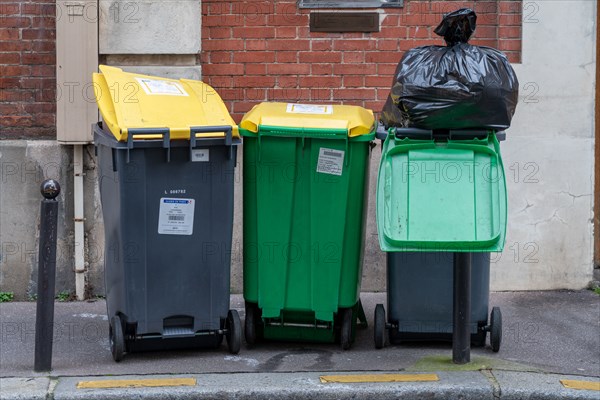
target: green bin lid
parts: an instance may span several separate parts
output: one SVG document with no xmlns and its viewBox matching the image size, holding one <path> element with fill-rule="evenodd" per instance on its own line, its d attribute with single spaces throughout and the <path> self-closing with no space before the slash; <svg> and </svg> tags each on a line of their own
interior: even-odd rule
<svg viewBox="0 0 600 400">
<path fill-rule="evenodd" d="M 498 143 L 493 133 L 486 139 L 436 141 L 430 140 L 399 139 L 390 133 L 383 146 L 377 186 L 377 222 L 380 246 L 385 252 L 420 251 L 488 252 L 502 251 L 505 240 L 507 217 L 507 197 L 504 171 Z"/>
</svg>

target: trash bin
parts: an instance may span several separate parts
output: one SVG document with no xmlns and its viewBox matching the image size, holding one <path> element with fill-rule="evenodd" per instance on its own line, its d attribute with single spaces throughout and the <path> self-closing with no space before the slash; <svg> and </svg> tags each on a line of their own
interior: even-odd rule
<svg viewBox="0 0 600 400">
<path fill-rule="evenodd" d="M 357 318 L 367 324 L 359 300 L 368 186 L 370 152 L 375 133 L 373 112 L 357 106 L 261 103 L 247 113 L 240 124 L 240 131 L 244 139 L 243 181 L 244 191 L 244 296 L 246 304 L 245 334 L 247 343 L 252 344 L 261 339 L 333 342 L 339 340 L 344 349 L 350 348 Z"/>
<path fill-rule="evenodd" d="M 94 141 L 99 170 L 99 184 L 105 233 L 105 279 L 111 350 L 115 361 L 121 360 L 124 352 L 181 347 L 219 347 L 225 335 L 231 352 L 238 353 L 241 340 L 241 323 L 236 310 L 230 310 L 230 261 L 233 215 L 233 188 L 237 146 L 241 143 L 238 130 L 217 93 L 209 86 L 199 81 L 166 79 L 129 73 L 113 67 L 100 66 L 101 73 L 93 76 L 96 99 L 104 121 L 93 126 Z"/>
<path fill-rule="evenodd" d="M 452 340 L 453 324 L 453 252 L 472 252 L 472 280 L 470 326 L 471 340 L 474 345 L 484 346 L 487 332 L 491 332 L 490 341 L 494 351 L 498 351 L 501 338 L 501 312 L 495 306 L 488 321 L 490 252 L 503 251 L 507 219 L 507 199 L 505 178 L 498 139 L 504 139 L 504 133 L 491 130 L 459 130 L 435 131 L 412 128 L 392 128 L 387 131 L 379 128 L 378 137 L 384 140 L 378 179 L 377 198 L 377 219 L 380 247 L 387 252 L 387 283 L 389 315 L 386 320 L 384 305 L 378 304 L 375 310 L 375 347 L 382 348 L 385 342 L 385 331 L 389 329 L 389 338 L 392 343 L 411 340 Z"/>
</svg>

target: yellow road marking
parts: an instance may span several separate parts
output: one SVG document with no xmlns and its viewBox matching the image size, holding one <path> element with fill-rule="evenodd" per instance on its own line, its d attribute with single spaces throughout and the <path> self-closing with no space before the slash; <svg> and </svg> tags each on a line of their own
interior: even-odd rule
<svg viewBox="0 0 600 400">
<path fill-rule="evenodd" d="M 587 390 L 600 391 L 600 381 L 593 382 L 593 381 L 570 380 L 560 380 L 561 383 L 565 388 L 581 390 Z"/>
<path fill-rule="evenodd" d="M 416 382 L 439 381 L 437 374 L 366 374 L 364 375 L 334 375 L 320 376 L 321 383 L 362 383 L 385 382 Z"/>
<path fill-rule="evenodd" d="M 108 380 L 82 381 L 78 382 L 77 389 L 82 389 L 127 388 L 156 387 L 187 386 L 196 386 L 196 378 L 166 378 L 164 379 L 143 379 L 121 380 Z"/>
</svg>

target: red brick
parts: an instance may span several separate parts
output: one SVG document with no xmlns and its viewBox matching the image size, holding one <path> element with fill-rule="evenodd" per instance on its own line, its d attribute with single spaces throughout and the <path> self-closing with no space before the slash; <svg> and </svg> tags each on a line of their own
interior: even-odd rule
<svg viewBox="0 0 600 400">
<path fill-rule="evenodd" d="M 244 50 L 244 42 L 240 40 L 228 39 L 217 39 L 215 40 L 207 40 L 203 41 L 202 46 L 202 51 L 211 51 L 215 50 L 219 51 L 228 50 Z"/>
<path fill-rule="evenodd" d="M 9 116 L 0 115 L 0 126 L 19 126 L 23 127 L 28 126 L 33 126 L 33 116 L 27 116 L 7 115 Z"/>
<path fill-rule="evenodd" d="M 51 77 L 55 76 L 56 72 L 56 70 L 55 65 L 36 65 L 31 67 L 31 71 L 29 75 L 37 77 L 46 76 L 51 76 Z"/>
<path fill-rule="evenodd" d="M 327 62 L 332 63 L 340 63 L 342 60 L 342 53 L 338 52 L 324 51 L 319 52 L 299 52 L 299 61 L 302 63 L 323 63 Z"/>
<path fill-rule="evenodd" d="M 523 5 L 521 0 L 517 0 L 515 1 L 500 1 L 499 8 L 499 13 L 504 14 L 521 14 L 523 9 Z"/>
<path fill-rule="evenodd" d="M 56 33 L 54 29 L 23 29 L 21 33 L 23 40 L 54 40 L 56 36 Z"/>
<path fill-rule="evenodd" d="M 334 40 L 333 46 L 334 50 L 338 51 L 357 50 L 361 50 L 365 51 L 370 50 L 374 50 L 376 47 L 377 41 L 373 39 L 371 40 L 366 40 L 358 39 L 356 40 Z"/>
<path fill-rule="evenodd" d="M 276 26 L 308 26 L 308 15 L 292 14 L 275 14 L 273 15 L 269 15 L 267 19 L 269 25 Z"/>
<path fill-rule="evenodd" d="M 267 71 L 266 64 L 246 64 L 245 67 L 245 73 L 248 75 L 262 75 L 266 74 Z"/>
<path fill-rule="evenodd" d="M 323 76 L 304 76 L 299 78 L 299 83 L 300 87 L 313 88 L 337 88 L 341 87 L 341 77 Z"/>
<path fill-rule="evenodd" d="M 209 27 L 223 27 L 244 26 L 245 21 L 242 15 L 216 15 L 214 16 L 205 16 L 202 21 L 202 25 Z"/>
<path fill-rule="evenodd" d="M 32 27 L 35 28 L 54 28 L 55 26 L 56 19 L 53 17 L 33 17 L 32 20 Z"/>
<path fill-rule="evenodd" d="M 381 87 L 386 88 L 386 87 L 390 88 L 393 83 L 393 79 L 391 77 L 387 76 L 365 76 L 365 86 L 368 87 Z"/>
<path fill-rule="evenodd" d="M 269 27 L 255 26 L 257 27 L 237 27 L 233 28 L 233 38 L 252 38 L 267 39 L 275 37 L 275 28 Z"/>
<path fill-rule="evenodd" d="M 392 76 L 395 72 L 397 65 L 397 63 L 389 64 L 379 63 L 381 64 L 376 64 L 377 70 L 377 74 L 381 76 L 383 75 L 387 75 Z"/>
<path fill-rule="evenodd" d="M 522 30 L 521 27 L 515 27 L 502 26 L 498 27 L 498 36 L 499 40 L 506 39 L 511 39 L 515 38 L 520 39 L 522 34 Z"/>
<path fill-rule="evenodd" d="M 244 100 L 254 102 L 258 102 L 265 101 L 266 99 L 266 89 L 262 88 L 258 88 L 250 87 L 251 88 L 246 88 L 244 92 Z"/>
<path fill-rule="evenodd" d="M 210 64 L 204 66 L 203 67 L 203 73 L 207 75 L 240 75 L 244 74 L 244 64 L 216 64 L 214 65 Z"/>
<path fill-rule="evenodd" d="M 493 39 L 497 38 L 497 36 L 498 28 L 494 26 L 477 26 L 477 27 L 472 37 L 472 38 L 489 39 Z"/>
<path fill-rule="evenodd" d="M 267 49 L 267 41 L 264 40 L 248 39 L 246 41 L 246 50 L 249 51 L 263 51 Z"/>
<path fill-rule="evenodd" d="M 211 39 L 228 39 L 232 37 L 232 28 L 226 27 L 212 27 L 208 29 L 208 37 Z"/>
<path fill-rule="evenodd" d="M 0 77 L 0 89 L 18 89 L 20 86 L 20 79 L 16 78 L 6 78 Z"/>
<path fill-rule="evenodd" d="M 7 28 L 26 28 L 31 26 L 31 19 L 26 17 L 0 17 L 0 27 Z"/>
<path fill-rule="evenodd" d="M 279 63 L 297 63 L 298 61 L 298 52 L 294 51 L 277 51 L 276 53 L 275 51 L 276 57 L 276 61 Z"/>
<path fill-rule="evenodd" d="M 275 37 L 278 38 L 296 38 L 297 36 L 297 27 L 277 27 L 275 31 Z"/>
<path fill-rule="evenodd" d="M 11 64 L 20 64 L 21 60 L 21 54 L 17 52 L 14 52 L 10 53 L 2 53 L 0 60 L 0 64 L 10 65 Z"/>
<path fill-rule="evenodd" d="M 21 62 L 26 65 L 34 65 L 38 64 L 45 65 L 55 64 L 56 58 L 54 53 L 23 53 L 21 58 Z"/>
<path fill-rule="evenodd" d="M 365 56 L 365 61 L 368 63 L 382 63 L 399 62 L 401 57 L 399 51 L 378 51 L 376 52 L 367 52 Z"/>
<path fill-rule="evenodd" d="M 316 102 L 328 102 L 334 100 L 333 98 L 332 100 L 332 89 L 324 88 L 314 88 L 310 89 L 310 100 Z"/>
<path fill-rule="evenodd" d="M 348 65 L 342 64 L 333 64 L 333 71 L 334 75 L 357 74 L 374 74 L 376 71 L 376 64 L 352 64 Z"/>
<path fill-rule="evenodd" d="M 333 65 L 331 64 L 311 64 L 311 75 L 331 75 L 333 72 Z"/>
<path fill-rule="evenodd" d="M 14 40 L 19 39 L 19 30 L 11 29 L 0 29 L 0 40 Z"/>
<path fill-rule="evenodd" d="M 332 40 L 330 39 L 317 39 L 311 41 L 311 50 L 314 51 L 330 51 L 333 49 Z"/>
<path fill-rule="evenodd" d="M 498 46 L 500 50 L 515 51 L 520 51 L 521 49 L 521 40 L 516 39 L 512 40 L 502 39 L 501 41 L 500 39 Z"/>
<path fill-rule="evenodd" d="M 18 115 L 22 113 L 23 111 L 20 103 L 0 103 L 0 115 Z"/>
<path fill-rule="evenodd" d="M 50 114 L 56 112 L 56 103 L 48 103 L 36 102 L 34 103 L 23 104 L 23 108 L 24 112 L 32 114 L 39 113 L 46 113 Z"/>
<path fill-rule="evenodd" d="M 212 76 L 208 77 L 207 83 L 211 86 L 215 88 L 228 88 L 232 87 L 233 83 L 233 78 L 228 76 Z"/>
<path fill-rule="evenodd" d="M 400 40 L 398 39 L 379 39 L 377 42 L 377 50 L 382 51 L 398 50 L 399 48 L 399 44 Z"/>
<path fill-rule="evenodd" d="M 255 104 L 256 106 L 256 100 L 252 101 L 241 101 L 234 103 L 234 108 L 235 112 L 240 114 L 244 114 L 252 109 Z"/>
<path fill-rule="evenodd" d="M 343 62 L 347 64 L 352 63 L 364 63 L 365 61 L 365 53 L 361 51 L 357 52 L 347 51 L 343 53 Z"/>
<path fill-rule="evenodd" d="M 241 63 L 270 63 L 275 62 L 275 52 L 259 51 L 248 51 L 244 52 L 233 52 L 233 61 Z"/>
<path fill-rule="evenodd" d="M 271 39 L 273 40 L 266 41 L 267 49 L 276 51 L 281 50 L 291 50 L 308 51 L 310 48 L 310 41 L 305 39 L 292 40 L 288 39 Z"/>
<path fill-rule="evenodd" d="M 0 15 L 5 16 L 21 15 L 21 8 L 19 3 L 1 2 L 0 3 Z"/>
<path fill-rule="evenodd" d="M 284 88 L 297 87 L 299 78 L 296 76 L 278 76 L 277 79 L 277 86 L 281 88 Z"/>
<path fill-rule="evenodd" d="M 27 42 L 31 44 L 31 50 L 39 52 L 54 52 L 56 48 L 55 43 L 54 41 L 30 41 L 32 42 Z"/>
<path fill-rule="evenodd" d="M 365 85 L 365 77 L 361 75 L 347 75 L 343 76 L 343 84 L 342 86 L 347 88 L 360 87 L 364 87 Z"/>
<path fill-rule="evenodd" d="M 274 87 L 276 82 L 276 76 L 252 76 L 246 75 L 244 76 L 234 76 L 233 81 L 234 87 L 247 87 L 251 88 L 256 87 L 256 88 L 267 87 Z"/>
<path fill-rule="evenodd" d="M 210 62 L 213 63 L 230 63 L 232 60 L 232 53 L 230 52 L 225 51 L 221 52 L 215 51 L 210 53 Z"/>
<path fill-rule="evenodd" d="M 27 51 L 31 50 L 32 46 L 32 42 L 28 41 L 18 41 L 15 40 L 11 41 L 0 41 L 0 52 L 16 52 Z M 2 62 L 2 58 L 0 58 L 0 63 Z"/>
<path fill-rule="evenodd" d="M 380 31 L 377 35 L 378 38 L 400 38 L 402 39 L 408 37 L 412 37 L 411 34 L 406 26 L 401 26 L 399 27 L 382 27 Z M 427 38 L 429 34 L 427 28 L 423 27 L 419 27 L 418 32 L 422 35 L 423 31 L 427 35 L 426 38 Z M 412 30 L 412 35 L 418 31 L 414 27 L 410 27 Z"/>
<path fill-rule="evenodd" d="M 302 102 L 310 101 L 310 93 L 309 89 L 289 88 L 274 88 L 267 90 L 267 100 L 270 101 Z"/>
<path fill-rule="evenodd" d="M 26 3 L 22 2 L 22 15 L 42 16 L 47 17 L 52 17 L 56 18 L 56 16 L 62 17 L 66 14 L 66 10 L 62 9 L 57 11 L 55 4 Z"/>
<path fill-rule="evenodd" d="M 13 76 L 26 76 L 31 74 L 31 67 L 27 66 L 15 65 L 5 66 L 0 64 L 0 76 L 6 77 Z"/>
<path fill-rule="evenodd" d="M 306 64 L 268 64 L 267 67 L 267 73 L 270 75 L 274 74 L 277 75 L 292 75 L 301 74 L 308 75 L 310 72 L 310 65 Z"/>
<path fill-rule="evenodd" d="M 504 26 L 513 25 L 520 26 L 520 25 L 522 21 L 522 16 L 519 14 L 500 14 L 498 18 L 498 22 L 499 26 Z"/>
<path fill-rule="evenodd" d="M 350 89 L 333 89 L 333 97 L 337 99 L 344 100 L 374 100 L 376 93 L 375 89 L 367 88 L 369 89 L 357 89 L 354 88 Z"/>
</svg>

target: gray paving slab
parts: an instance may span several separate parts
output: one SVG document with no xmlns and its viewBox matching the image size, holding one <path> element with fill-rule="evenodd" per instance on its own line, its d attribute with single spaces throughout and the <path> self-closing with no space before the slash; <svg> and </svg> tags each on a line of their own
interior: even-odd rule
<svg viewBox="0 0 600 400">
<path fill-rule="evenodd" d="M 563 386 L 560 382 L 561 379 L 592 381 L 598 382 L 599 378 L 572 376 L 553 374 L 526 373 L 509 371 L 494 371 L 493 374 L 500 388 L 500 399 L 505 400 L 542 400 L 567 399 L 600 400 L 600 391 L 570 389 Z"/>
<path fill-rule="evenodd" d="M 0 378 L 0 399 L 5 400 L 46 400 L 48 391 L 49 391 L 50 379 L 45 377 L 41 377 L 37 378 Z"/>
</svg>

